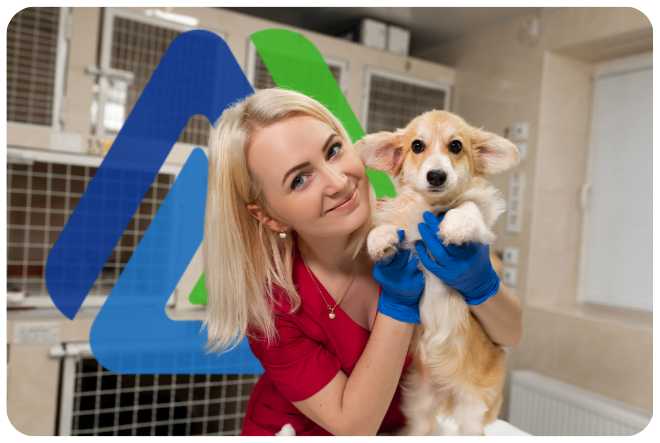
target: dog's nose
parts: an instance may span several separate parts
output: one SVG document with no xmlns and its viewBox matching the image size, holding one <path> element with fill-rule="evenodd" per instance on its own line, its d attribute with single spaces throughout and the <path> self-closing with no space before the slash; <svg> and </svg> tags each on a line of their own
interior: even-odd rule
<svg viewBox="0 0 660 443">
<path fill-rule="evenodd" d="M 433 186 L 439 186 L 443 184 L 446 180 L 447 176 L 446 172 L 442 171 L 429 171 L 427 174 L 427 181 Z"/>
</svg>

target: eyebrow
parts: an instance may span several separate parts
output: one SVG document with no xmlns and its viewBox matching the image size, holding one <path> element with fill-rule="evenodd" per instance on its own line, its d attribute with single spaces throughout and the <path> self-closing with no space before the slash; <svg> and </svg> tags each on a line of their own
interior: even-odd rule
<svg viewBox="0 0 660 443">
<path fill-rule="evenodd" d="M 298 170 L 308 166 L 312 164 L 309 162 L 305 162 L 293 167 L 293 168 L 287 171 L 282 182 L 283 186 L 288 176 L 294 172 Z M 336 133 L 331 133 L 323 146 L 322 152 L 325 152 L 329 146 L 330 143 L 334 137 L 340 135 Z"/>
</svg>

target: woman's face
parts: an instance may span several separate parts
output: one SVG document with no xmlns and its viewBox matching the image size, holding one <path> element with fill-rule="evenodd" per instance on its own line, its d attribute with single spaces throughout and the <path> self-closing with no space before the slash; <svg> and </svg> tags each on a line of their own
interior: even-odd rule
<svg viewBox="0 0 660 443">
<path fill-rule="evenodd" d="M 302 235 L 321 237 L 348 235 L 362 225 L 369 216 L 369 185 L 362 160 L 351 148 L 349 141 L 343 139 L 327 124 L 311 116 L 303 115 L 292 117 L 260 130 L 249 147 L 247 156 L 248 166 L 253 176 L 262 183 L 264 195 L 271 209 L 263 220 L 271 229 L 292 228 Z M 248 205 L 249 211 L 258 216 L 256 205 Z"/>
</svg>

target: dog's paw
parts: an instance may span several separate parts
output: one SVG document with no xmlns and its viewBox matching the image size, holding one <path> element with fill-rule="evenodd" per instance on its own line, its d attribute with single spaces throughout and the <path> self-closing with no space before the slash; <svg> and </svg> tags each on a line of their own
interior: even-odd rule
<svg viewBox="0 0 660 443">
<path fill-rule="evenodd" d="M 374 261 L 386 259 L 398 251 L 398 242 L 399 244 L 398 228 L 392 225 L 382 225 L 372 230 L 367 239 L 367 249 L 371 257 Z"/>
<path fill-rule="evenodd" d="M 448 211 L 440 225 L 438 233 L 438 237 L 443 239 L 445 245 L 450 244 L 461 245 L 468 242 L 473 242 L 487 244 L 491 243 L 494 239 L 494 234 L 486 227 L 481 213 L 476 205 L 471 202 L 466 202 L 459 207 Z"/>
<path fill-rule="evenodd" d="M 275 436 L 295 436 L 296 434 L 295 429 L 293 428 L 291 424 L 288 423 L 283 426 L 279 432 L 275 433 Z"/>
</svg>

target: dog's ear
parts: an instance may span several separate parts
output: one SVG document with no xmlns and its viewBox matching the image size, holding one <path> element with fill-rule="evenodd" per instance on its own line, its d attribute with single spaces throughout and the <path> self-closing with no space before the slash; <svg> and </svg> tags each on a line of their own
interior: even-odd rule
<svg viewBox="0 0 660 443">
<path fill-rule="evenodd" d="M 471 142 L 473 147 L 475 167 L 478 173 L 485 175 L 495 174 L 506 170 L 518 164 L 519 160 L 519 152 L 515 145 L 508 140 L 492 133 L 475 128 L 472 128 L 471 135 Z"/>
<path fill-rule="evenodd" d="M 396 176 L 400 171 L 402 163 L 403 131 L 401 128 L 394 133 L 385 131 L 367 135 L 353 146 L 362 159 L 366 167 L 374 170 L 386 172 L 389 176 Z"/>
</svg>

